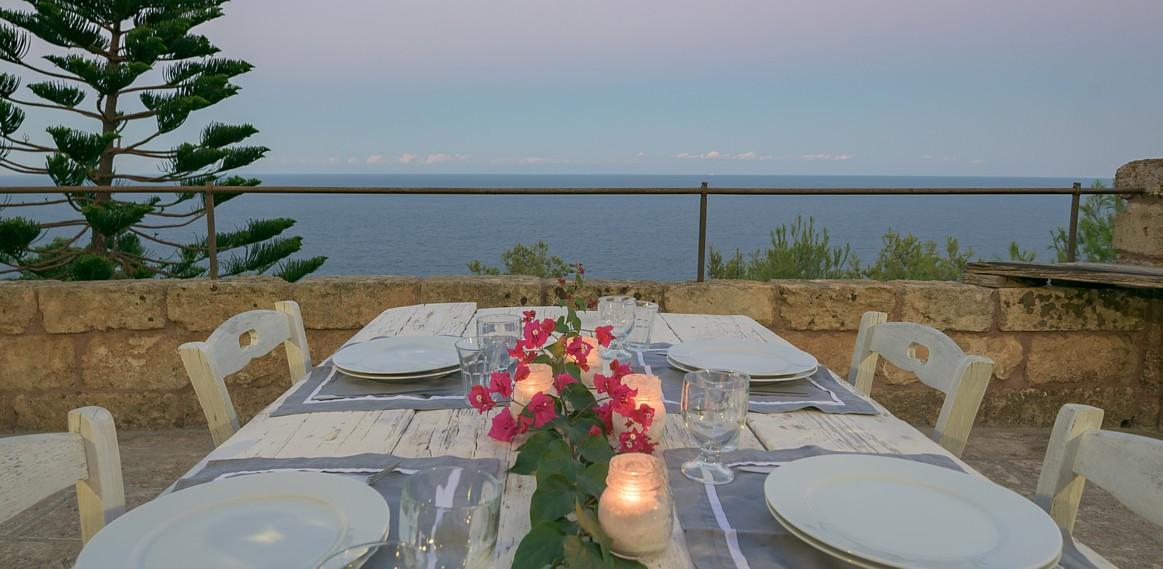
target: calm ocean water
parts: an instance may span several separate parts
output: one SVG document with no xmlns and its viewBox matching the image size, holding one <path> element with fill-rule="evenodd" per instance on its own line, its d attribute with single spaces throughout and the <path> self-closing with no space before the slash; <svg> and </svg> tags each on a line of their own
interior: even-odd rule
<svg viewBox="0 0 1163 569">
<path fill-rule="evenodd" d="M 501 253 L 517 242 L 547 241 L 553 253 L 570 262 L 584 262 L 592 277 L 673 280 L 693 279 L 696 272 L 698 196 L 242 196 L 218 209 L 220 231 L 259 217 L 290 217 L 299 221 L 292 231 L 304 238 L 303 255 L 328 255 L 320 274 L 465 274 L 467 262 L 476 259 L 499 266 Z M 828 230 L 833 244 L 850 243 L 865 265 L 873 260 L 880 247 L 880 236 L 889 228 L 942 243 L 951 234 L 983 258 L 1005 257 L 1011 240 L 1047 259 L 1051 229 L 1067 223 L 1070 199 L 1065 196 L 814 196 L 792 197 L 711 196 L 709 204 L 708 243 L 719 250 L 751 252 L 770 243 L 770 230 L 801 215 Z M 308 175 L 260 175 L 267 185 L 359 186 L 613 187 L 696 186 L 702 181 L 721 187 L 1069 187 L 1077 179 L 1067 178 L 927 177 L 910 176 L 588 175 Z M 61 219 L 67 211 L 46 207 L 3 210 L 0 215 L 31 214 L 44 219 Z M 0 178 L 0 185 L 40 183 L 26 178 Z"/>
</svg>

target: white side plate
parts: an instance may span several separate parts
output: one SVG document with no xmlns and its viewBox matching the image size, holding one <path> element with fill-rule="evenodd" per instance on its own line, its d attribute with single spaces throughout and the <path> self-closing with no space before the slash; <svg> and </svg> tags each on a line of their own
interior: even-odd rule
<svg viewBox="0 0 1163 569">
<path fill-rule="evenodd" d="M 340 350 L 332 356 L 333 363 L 339 368 L 367 375 L 396 375 L 417 374 L 459 366 L 459 359 L 454 344 L 461 338 L 446 336 L 400 336 L 375 339 L 351 345 Z"/>
<path fill-rule="evenodd" d="M 812 370 L 819 365 L 814 357 L 791 346 L 755 341 L 728 339 L 715 339 L 674 344 L 668 351 L 668 358 L 689 368 L 731 370 L 759 376 L 778 376 L 798 374 Z"/>
<path fill-rule="evenodd" d="M 906 569 L 1041 569 L 1058 562 L 1063 542 L 1058 528 L 1045 512 L 1021 496 L 987 480 L 945 468 L 897 458 L 862 455 L 829 455 L 802 459 L 786 464 L 768 476 L 764 488 L 768 505 L 785 523 L 828 547 L 877 564 Z"/>
<path fill-rule="evenodd" d="M 99 532 L 80 553 L 75 569 L 204 569 L 212 567 L 238 569 L 314 569 L 333 552 L 350 546 L 385 539 L 389 526 L 390 511 L 382 495 L 360 481 L 337 475 L 307 472 L 275 472 L 240 476 L 207 483 L 164 495 L 126 513 Z"/>
<path fill-rule="evenodd" d="M 389 375 L 380 375 L 366 374 L 341 368 L 342 367 L 336 366 L 339 371 L 346 375 L 357 378 L 384 382 L 407 381 L 421 379 L 431 379 L 440 378 L 459 371 L 459 366 L 456 367 L 413 374 Z"/>
<path fill-rule="evenodd" d="M 808 378 L 815 374 L 817 367 L 810 370 L 796 374 L 772 376 L 765 376 L 749 375 L 751 383 L 768 383 L 798 380 Z M 668 364 L 676 369 L 688 372 L 697 371 L 697 368 L 688 367 L 668 358 Z"/>
</svg>

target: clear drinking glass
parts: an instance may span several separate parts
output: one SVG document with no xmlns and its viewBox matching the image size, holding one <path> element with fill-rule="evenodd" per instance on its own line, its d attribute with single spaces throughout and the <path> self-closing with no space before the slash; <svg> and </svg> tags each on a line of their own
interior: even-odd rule
<svg viewBox="0 0 1163 569">
<path fill-rule="evenodd" d="M 473 385 L 487 385 L 489 370 L 489 362 L 486 346 L 480 337 L 466 337 L 458 340 L 454 344 L 459 356 L 460 367 L 466 395 Z"/>
<path fill-rule="evenodd" d="M 326 559 L 319 565 L 317 569 L 360 569 L 370 562 L 375 558 L 369 567 L 377 569 L 421 569 L 426 567 L 422 559 L 420 564 L 408 564 L 409 557 L 415 559 L 416 555 L 406 555 L 404 546 L 394 541 L 382 541 L 356 545 L 339 551 Z"/>
<path fill-rule="evenodd" d="M 604 296 L 599 298 L 598 307 L 598 322 L 600 326 L 612 326 L 612 332 L 614 339 L 607 350 L 601 353 L 602 357 L 608 361 L 615 359 L 627 360 L 632 356 L 624 348 L 622 343 L 634 325 L 634 314 L 636 299 L 631 296 Z"/>
<path fill-rule="evenodd" d="M 658 311 L 658 304 L 646 301 L 636 301 L 634 309 L 634 323 L 626 338 L 624 345 L 631 350 L 641 350 L 649 348 L 655 317 Z"/>
<path fill-rule="evenodd" d="M 488 361 L 489 373 L 507 370 L 513 361 L 508 352 L 514 347 L 522 334 L 522 323 L 520 315 L 506 314 L 489 314 L 479 316 L 477 320 L 477 334 L 485 345 Z"/>
<path fill-rule="evenodd" d="M 724 484 L 734 480 L 734 473 L 720 461 L 720 452 L 733 449 L 746 419 L 748 405 L 750 377 L 740 372 L 712 370 L 700 370 L 685 374 L 681 398 L 681 412 L 686 428 L 700 449 L 700 457 L 681 465 L 681 472 L 690 479 L 711 484 Z"/>
<path fill-rule="evenodd" d="M 489 473 L 458 467 L 437 467 L 409 475 L 401 494 L 399 532 L 404 555 L 408 560 L 423 558 L 425 569 L 475 568 L 490 566 L 495 548 L 499 522 L 499 508 L 502 489 L 500 482 Z"/>
</svg>

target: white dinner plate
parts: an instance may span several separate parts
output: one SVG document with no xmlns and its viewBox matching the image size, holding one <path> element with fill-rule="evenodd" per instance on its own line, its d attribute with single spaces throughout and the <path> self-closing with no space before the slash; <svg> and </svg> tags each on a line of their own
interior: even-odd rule
<svg viewBox="0 0 1163 569">
<path fill-rule="evenodd" d="M 861 569 L 893 569 L 888 566 L 878 564 L 868 561 L 833 548 L 821 542 L 802 532 L 789 523 L 783 520 L 773 508 L 769 504 L 768 508 L 773 517 L 792 535 L 809 545 L 825 553 L 855 566 Z"/>
<path fill-rule="evenodd" d="M 332 357 L 333 363 L 339 368 L 367 375 L 400 375 L 417 374 L 459 366 L 459 358 L 454 344 L 461 338 L 448 336 L 395 336 L 375 339 L 351 345 L 340 350 Z"/>
<path fill-rule="evenodd" d="M 667 354 L 668 358 L 688 368 L 730 370 L 742 372 L 754 376 L 764 376 L 768 377 L 796 375 L 813 370 L 818 366 L 817 360 L 809 354 L 788 345 L 747 340 L 727 339 L 715 339 L 680 343 L 669 347 Z"/>
<path fill-rule="evenodd" d="M 384 539 L 388 532 L 390 511 L 381 494 L 360 481 L 338 475 L 308 472 L 274 472 L 240 476 L 198 485 L 163 496 L 127 512 L 96 534 L 79 555 L 75 569 L 201 569 L 212 568 L 249 569 L 314 569 L 332 553 L 351 546 Z"/>
<path fill-rule="evenodd" d="M 768 383 L 806 379 L 814 375 L 818 368 L 812 368 L 811 370 L 796 374 L 771 376 L 761 376 L 749 375 L 751 383 Z M 688 372 L 697 371 L 697 368 L 688 367 L 681 364 L 668 357 L 668 364 L 676 369 Z"/>
<path fill-rule="evenodd" d="M 454 367 L 438 370 L 429 371 L 416 374 L 382 375 L 366 374 L 350 370 L 343 369 L 342 367 L 336 366 L 337 369 L 344 374 L 353 377 L 377 381 L 391 382 L 398 381 L 408 381 L 420 379 L 431 379 L 440 378 L 456 372 L 460 370 L 459 365 Z"/>
<path fill-rule="evenodd" d="M 905 569 L 946 569 L 970 567 L 977 569 L 1042 569 L 1058 562 L 1063 542 L 1058 527 L 1045 512 L 1021 496 L 987 480 L 945 468 L 897 458 L 863 455 L 828 455 L 795 460 L 772 472 L 764 483 L 765 500 L 781 522 L 831 548 L 876 564 Z"/>
</svg>

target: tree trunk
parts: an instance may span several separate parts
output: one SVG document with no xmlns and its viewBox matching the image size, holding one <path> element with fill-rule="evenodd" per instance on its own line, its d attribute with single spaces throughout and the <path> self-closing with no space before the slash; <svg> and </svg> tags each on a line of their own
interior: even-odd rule
<svg viewBox="0 0 1163 569">
<path fill-rule="evenodd" d="M 111 140 L 108 144 L 100 159 L 96 173 L 92 177 L 93 183 L 98 186 L 111 186 L 114 172 L 115 145 L 117 141 Z M 102 132 L 106 134 L 114 132 L 117 128 L 119 122 L 117 117 L 119 93 L 114 92 L 108 95 L 105 100 L 104 109 L 101 109 L 102 119 Z M 122 39 L 121 21 L 113 23 L 109 50 L 104 54 L 109 68 L 114 71 L 121 65 L 117 56 Z M 108 251 L 109 245 L 106 241 L 105 236 L 93 231 L 90 249 L 99 253 L 104 253 Z M 99 202 L 112 201 L 112 194 L 96 194 L 95 199 Z"/>
</svg>

